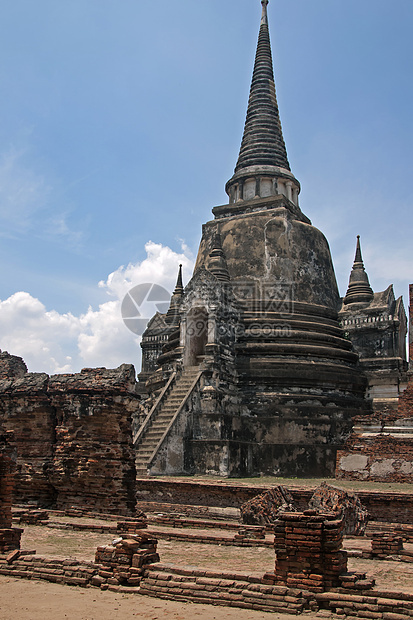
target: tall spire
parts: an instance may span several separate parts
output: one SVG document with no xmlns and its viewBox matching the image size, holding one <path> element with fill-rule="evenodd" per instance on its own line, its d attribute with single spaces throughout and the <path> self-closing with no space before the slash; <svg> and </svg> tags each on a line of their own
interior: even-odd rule
<svg viewBox="0 0 413 620">
<path fill-rule="evenodd" d="M 297 207 L 300 184 L 291 172 L 282 131 L 276 95 L 274 77 L 267 11 L 268 0 L 261 0 L 262 14 L 246 118 L 242 140 L 238 158 L 232 178 L 228 181 L 225 188 L 230 200 L 230 204 L 282 194 Z"/>
<path fill-rule="evenodd" d="M 374 294 L 369 282 L 368 276 L 365 270 L 361 252 L 360 237 L 358 234 L 357 239 L 355 259 L 349 280 L 349 285 L 343 301 L 345 305 L 353 303 L 368 303 L 373 300 Z"/>
<path fill-rule="evenodd" d="M 245 126 L 238 160 L 235 169 L 235 173 L 244 167 L 259 165 L 270 165 L 290 170 L 286 149 L 283 137 L 276 96 L 270 39 L 269 34 L 267 10 L 268 0 L 262 0 L 262 16 L 254 67 Z"/>
</svg>

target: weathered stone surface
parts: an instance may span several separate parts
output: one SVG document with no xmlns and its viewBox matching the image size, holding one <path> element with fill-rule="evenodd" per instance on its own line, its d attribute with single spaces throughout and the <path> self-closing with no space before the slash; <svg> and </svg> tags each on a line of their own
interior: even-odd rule
<svg viewBox="0 0 413 620">
<path fill-rule="evenodd" d="M 351 430 L 352 417 L 361 412 L 369 413 L 370 405 L 365 399 L 366 378 L 358 365 L 358 357 L 337 321 L 340 300 L 328 243 L 323 235 L 302 212 L 298 204 L 299 184 L 289 168 L 276 103 L 267 17 L 261 23 L 244 136 L 235 174 L 226 185 L 230 203 L 213 208 L 214 219 L 204 225 L 193 276 L 180 299 L 174 335 L 163 332 L 169 338 L 156 362 L 161 367 L 148 378 L 145 388 L 159 390 L 161 378 L 165 382 L 171 374 L 195 366 L 203 370 L 196 397 L 187 403 L 186 418 L 178 423 L 186 431 L 180 446 L 184 454 L 175 470 L 170 458 L 160 459 L 149 468 L 151 473 L 210 473 L 232 476 L 265 474 L 291 476 L 330 476 L 334 473 L 336 450 L 341 447 Z M 177 436 L 171 428 L 171 434 L 162 443 L 163 454 L 171 452 Z M 172 404 L 165 395 L 164 406 Z"/>
</svg>

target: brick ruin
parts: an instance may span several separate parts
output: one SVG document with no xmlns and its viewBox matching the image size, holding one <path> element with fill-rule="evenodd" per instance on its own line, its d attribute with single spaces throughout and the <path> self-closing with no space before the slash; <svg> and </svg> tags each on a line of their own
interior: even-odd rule
<svg viewBox="0 0 413 620">
<path fill-rule="evenodd" d="M 135 519 L 128 519 L 106 526 L 84 519 L 99 516 L 81 508 L 66 510 L 65 514 L 83 517 L 81 522 L 48 524 L 44 511 L 33 511 L 37 524 L 44 527 L 56 527 L 117 533 L 112 543 L 98 546 L 94 562 L 40 558 L 33 551 L 20 550 L 0 556 L 0 574 L 11 577 L 46 580 L 57 583 L 98 588 L 118 593 L 147 595 L 181 601 L 199 602 L 266 611 L 299 614 L 309 612 L 331 613 L 383 620 L 408 620 L 411 616 L 413 596 L 402 592 L 383 591 L 363 572 L 347 572 L 347 551 L 342 548 L 351 500 L 358 507 L 357 497 L 348 495 L 342 490 L 323 485 L 311 495 L 319 508 L 291 511 L 285 499 L 295 501 L 300 506 L 305 499 L 279 488 L 275 496 L 276 502 L 284 505 L 272 525 L 246 527 L 242 535 L 222 532 L 214 536 L 207 536 L 204 531 L 206 527 L 231 530 L 238 529 L 235 521 L 210 521 L 176 516 L 180 504 L 175 504 L 173 514 L 157 514 L 158 506 L 154 503 L 150 514 L 139 513 Z M 211 544 L 261 547 L 274 545 L 275 557 L 274 570 L 260 575 L 248 573 L 248 566 L 240 573 L 218 566 L 208 569 L 162 563 L 162 554 L 158 556 L 158 539 L 191 541 Z M 413 553 L 403 551 L 402 539 L 413 540 L 413 533 L 403 529 L 403 534 L 373 533 L 370 552 L 363 551 L 362 557 L 401 561 L 413 561 Z M 227 484 L 216 484 L 215 506 L 221 492 L 228 501 Z M 201 529 L 198 536 L 184 530 L 190 526 Z M 176 486 L 176 495 L 185 483 L 171 482 L 169 488 Z M 31 521 L 28 510 L 20 510 L 17 514 Z M 161 523 L 170 525 L 166 530 L 152 527 Z M 192 505 L 194 515 L 203 508 Z M 51 520 L 54 514 L 63 515 L 61 511 L 51 511 Z M 307 492 L 306 501 L 311 500 Z"/>
<path fill-rule="evenodd" d="M 335 477 L 339 479 L 356 480 L 368 480 L 380 482 L 412 482 L 413 478 L 413 375 L 410 369 L 407 375 L 407 386 L 395 400 L 394 397 L 379 400 L 370 415 L 357 414 L 353 420 L 353 430 L 342 448 L 337 453 L 337 459 Z M 409 288 L 410 303 L 409 308 L 409 368 L 413 368 L 413 284 Z"/>
<path fill-rule="evenodd" d="M 12 449 L 10 443 L 12 437 L 12 433 L 3 431 L 0 426 L 0 553 L 4 553 L 16 549 L 20 549 L 20 541 L 23 530 L 21 529 L 12 527 L 12 508 L 14 480 L 14 464 L 12 456 Z"/>
<path fill-rule="evenodd" d="M 405 339 L 406 323 L 402 299 L 395 299 L 392 287 L 374 294 L 363 266 L 359 239 L 347 294 L 340 299 L 327 241 L 301 211 L 298 202 L 300 185 L 290 169 L 272 88 L 273 73 L 266 1 L 263 8 L 247 121 L 235 173 L 227 184 L 228 204 L 213 208 L 214 219 L 204 225 L 195 271 L 187 287 L 183 286 L 181 269 L 167 314 L 156 313 L 142 338 L 143 366 L 137 385 L 133 367 L 83 369 L 80 373 L 48 376 L 44 373 L 29 373 L 23 359 L 0 351 L 0 417 L 6 429 L 13 430 L 16 453 L 15 502 L 47 507 L 67 508 L 74 504 L 105 511 L 132 513 L 135 505 L 135 476 L 206 473 L 230 476 L 268 475 L 319 476 L 391 482 L 413 481 L 413 381 L 400 397 L 406 381 Z M 252 118 L 263 120 L 269 109 L 271 130 L 264 138 Z M 412 332 L 410 328 L 410 359 L 413 354 Z M 412 327 L 412 299 L 409 322 Z"/>
<path fill-rule="evenodd" d="M 86 369 L 76 374 L 49 375 L 41 373 L 29 373 L 22 359 L 1 351 L 0 356 L 0 418 L 5 430 L 14 430 L 14 447 L 16 451 L 15 503 L 30 503 L 36 506 L 65 508 L 75 504 L 104 512 L 131 513 L 135 507 L 135 467 L 132 440 L 132 415 L 139 411 L 139 399 L 135 390 L 135 372 L 132 365 L 123 365 L 113 371 L 102 368 Z"/>
<path fill-rule="evenodd" d="M 282 486 L 278 486 L 256 496 L 242 504 L 240 508 L 241 518 L 243 523 L 253 525 L 262 525 L 273 524 L 277 519 L 279 514 L 285 510 L 296 511 L 293 498 L 286 488 Z"/>
<path fill-rule="evenodd" d="M 92 578 L 92 584 L 100 587 L 104 589 L 110 585 L 116 585 L 138 586 L 141 582 L 144 571 L 144 566 L 154 563 L 159 562 L 160 558 L 157 552 L 157 548 L 158 540 L 153 535 L 140 531 L 125 538 L 119 538 L 114 540 L 111 545 L 98 547 L 95 556 L 95 562 L 101 565 L 98 574 Z"/>
</svg>

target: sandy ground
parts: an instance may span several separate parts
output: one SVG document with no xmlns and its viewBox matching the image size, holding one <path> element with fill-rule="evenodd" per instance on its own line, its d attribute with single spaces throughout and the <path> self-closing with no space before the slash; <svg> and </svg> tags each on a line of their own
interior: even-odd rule
<svg viewBox="0 0 413 620">
<path fill-rule="evenodd" d="M 292 615 L 272 614 L 250 610 L 171 601 L 138 595 L 123 595 L 93 588 L 83 588 L 59 585 L 47 582 L 15 579 L 0 576 L 0 620 L 126 620 L 137 618 L 144 620 L 160 620 L 166 618 L 173 620 L 242 620 L 268 620 L 272 618 L 283 620 L 291 620 Z M 316 619 L 314 615 L 305 614 L 305 619 Z"/>
<path fill-rule="evenodd" d="M 255 547 L 242 547 L 214 545 L 181 541 L 170 541 L 159 539 L 158 550 L 162 563 L 201 569 L 214 570 L 220 568 L 229 572 L 246 573 L 261 577 L 265 572 L 274 570 L 275 554 L 273 548 Z M 39 526 L 25 526 L 22 538 L 22 549 L 36 549 L 38 556 L 49 558 L 72 558 L 82 560 L 93 561 L 97 546 L 111 544 L 114 534 L 98 534 L 86 531 L 82 532 L 55 529 Z M 362 571 L 375 578 L 378 589 L 413 593 L 413 563 L 376 560 L 364 560 L 350 557 L 348 561 L 348 571 Z M 371 545 L 370 539 L 359 538 L 345 539 L 344 548 L 349 549 L 369 549 Z M 405 544 L 405 549 L 413 553 L 413 544 Z M 202 531 L 185 528 L 185 532 L 198 533 Z M 149 531 L 156 532 L 156 528 L 150 526 Z M 210 534 L 215 533 L 211 530 L 205 533 Z"/>
<path fill-rule="evenodd" d="M 181 620 L 192 618 L 196 620 L 267 620 L 271 617 L 277 620 L 291 620 L 291 615 L 276 614 L 232 608 L 171 601 L 138 595 L 123 594 L 91 588 L 84 588 L 55 584 L 39 580 L 26 580 L 0 576 L 0 620 L 110 620 L 140 618 L 144 620 L 160 620 L 166 618 Z M 158 549 L 162 562 L 214 570 L 219 567 L 232 571 L 260 575 L 274 568 L 274 550 L 270 548 L 243 548 L 159 539 Z M 110 543 L 114 534 L 100 534 L 88 531 L 64 530 L 38 526 L 24 526 L 22 549 L 36 549 L 39 556 L 50 558 L 74 558 L 92 561 L 97 545 Z M 413 593 L 413 565 L 400 562 L 363 560 L 349 557 L 349 570 L 364 571 L 376 578 L 377 588 L 409 593 Z M 347 539 L 344 546 L 349 549 L 369 548 L 371 542 L 366 539 Z M 316 615 L 305 613 L 305 619 L 320 620 Z M 73 521 L 98 522 L 94 520 L 73 519 Z M 72 521 L 66 517 L 54 521 Z M 409 550 L 413 552 L 413 545 L 405 545 Z"/>
</svg>

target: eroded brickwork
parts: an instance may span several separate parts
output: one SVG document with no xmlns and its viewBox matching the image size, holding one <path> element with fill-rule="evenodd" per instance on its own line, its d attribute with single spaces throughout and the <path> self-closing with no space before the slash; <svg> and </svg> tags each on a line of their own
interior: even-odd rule
<svg viewBox="0 0 413 620">
<path fill-rule="evenodd" d="M 55 375 L 50 377 L 46 374 L 28 373 L 21 359 L 4 353 L 0 357 L 0 417 L 5 429 L 14 430 L 14 443 L 17 454 L 16 471 L 15 503 L 31 503 L 38 506 L 65 508 L 75 505 L 101 512 L 132 513 L 135 502 L 135 470 L 132 440 L 132 416 L 139 407 L 139 398 L 135 390 L 135 372 L 132 365 L 123 365 L 113 371 L 102 368 L 86 369 L 77 374 Z"/>
<path fill-rule="evenodd" d="M 384 413 L 369 420 L 365 419 L 356 421 L 353 432 L 347 441 L 343 449 L 337 452 L 336 478 L 351 480 L 368 480 L 380 482 L 413 482 L 413 383 L 411 379 L 407 388 L 400 397 L 397 410 L 389 413 Z"/>
<path fill-rule="evenodd" d="M 13 488 L 14 464 L 11 455 L 12 450 L 10 444 L 11 434 L 0 430 L 0 553 L 4 553 L 8 551 L 20 548 L 20 541 L 23 530 L 18 528 L 12 528 L 12 512 Z"/>
<path fill-rule="evenodd" d="M 92 579 L 92 585 L 98 585 L 103 589 L 104 584 L 118 586 L 118 585 L 137 586 L 140 584 L 144 571 L 143 567 L 152 563 L 159 562 L 160 558 L 157 552 L 157 547 L 158 541 L 150 533 L 138 532 L 134 535 L 130 535 L 127 539 L 120 538 L 115 540 L 111 545 L 98 547 L 95 556 L 96 563 L 100 565 L 98 575 Z"/>
<path fill-rule="evenodd" d="M 115 370 L 97 369 L 84 369 L 81 373 L 73 375 L 56 375 L 50 378 L 48 392 L 56 412 L 56 442 L 50 479 L 57 492 L 56 506 L 60 509 L 77 505 L 100 511 L 125 513 L 134 511 L 135 499 L 134 487 L 135 475 L 134 456 L 131 431 L 131 417 L 136 400 L 134 392 L 135 375 L 133 366 L 124 365 Z"/>
<path fill-rule="evenodd" d="M 283 513 L 278 520 L 275 527 L 274 545 L 276 552 L 275 579 L 277 583 L 283 583 L 290 587 L 301 588 L 320 592 L 339 585 L 339 576 L 347 571 L 347 554 L 341 550 L 344 530 L 344 518 L 333 514 L 318 514 L 311 509 L 302 513 Z"/>
<path fill-rule="evenodd" d="M 359 416 L 355 418 L 353 432 L 337 455 L 336 474 L 336 479 L 361 480 L 368 480 L 380 482 L 413 482 L 413 375 L 409 371 L 409 380 L 406 388 L 397 401 L 397 407 L 383 405 L 380 410 L 376 409 L 373 416 Z M 410 333 L 409 337 L 410 361 L 412 367 L 413 337 L 412 322 L 413 305 L 412 301 L 413 285 L 410 285 Z"/>
</svg>

